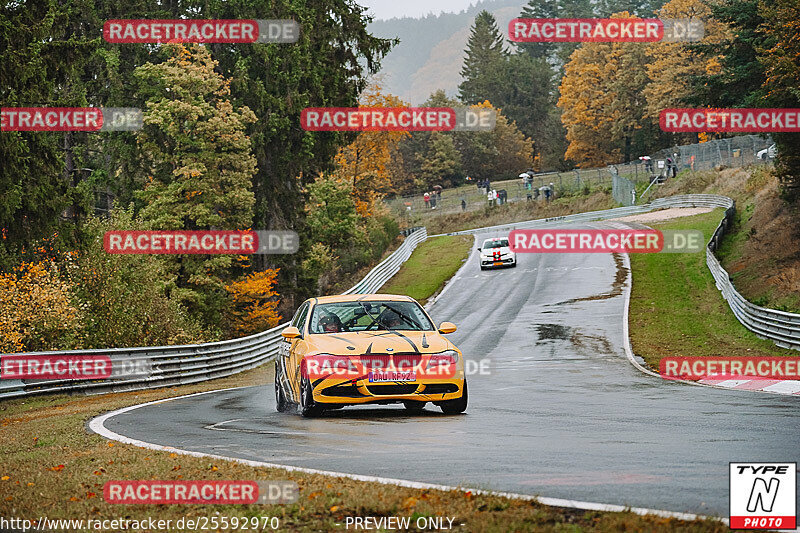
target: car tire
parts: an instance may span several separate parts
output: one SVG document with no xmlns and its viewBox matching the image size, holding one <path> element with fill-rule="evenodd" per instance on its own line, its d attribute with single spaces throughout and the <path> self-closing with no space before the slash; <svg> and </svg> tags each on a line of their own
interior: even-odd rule
<svg viewBox="0 0 800 533">
<path fill-rule="evenodd" d="M 443 413 L 450 415 L 463 413 L 466 410 L 468 402 L 468 391 L 467 382 L 465 378 L 463 387 L 462 396 L 456 399 L 444 401 L 439 404 Z"/>
<path fill-rule="evenodd" d="M 300 410 L 303 417 L 313 417 L 318 416 L 323 412 L 323 408 L 313 400 L 313 395 L 310 381 L 306 375 L 301 378 Z"/>
<path fill-rule="evenodd" d="M 402 401 L 406 411 L 414 414 L 421 413 L 426 405 L 427 402 L 411 400 L 407 401 Z"/>
<path fill-rule="evenodd" d="M 276 360 L 275 367 L 275 381 L 276 409 L 278 412 L 285 413 L 291 411 L 294 405 L 286 399 L 284 392 L 280 384 L 282 373 L 281 367 Z"/>
<path fill-rule="evenodd" d="M 480 267 L 481 271 L 485 271 L 486 270 L 486 266 L 485 268 L 482 264 Z"/>
</svg>

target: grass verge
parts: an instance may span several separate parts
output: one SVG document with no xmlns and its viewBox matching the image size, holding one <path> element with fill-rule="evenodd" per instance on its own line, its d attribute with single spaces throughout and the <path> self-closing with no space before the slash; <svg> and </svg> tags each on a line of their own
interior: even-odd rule
<svg viewBox="0 0 800 533">
<path fill-rule="evenodd" d="M 662 356 L 796 356 L 797 352 L 777 347 L 770 341 L 760 339 L 739 323 L 716 287 L 713 277 L 705 262 L 705 252 L 698 253 L 630 254 L 633 283 L 630 306 L 630 334 L 633 351 L 642 357 L 652 368 L 657 369 Z M 723 216 L 723 211 L 719 209 L 708 213 L 654 225 L 656 229 L 667 230 L 699 229 L 703 231 L 707 243 Z"/>
<path fill-rule="evenodd" d="M 347 516 L 410 516 L 413 522 L 420 516 L 452 517 L 456 531 L 659 531 L 724 532 L 728 530 L 724 524 L 712 520 L 688 522 L 629 513 L 606 513 L 545 506 L 537 503 L 462 492 L 412 489 L 310 474 L 292 473 L 279 469 L 249 467 L 234 463 L 147 450 L 106 440 L 86 430 L 87 420 L 100 413 L 138 403 L 200 391 L 227 387 L 270 383 L 269 365 L 240 375 L 186 387 L 86 397 L 51 396 L 3 401 L 0 405 L 0 516 L 34 521 L 43 516 L 53 519 L 110 519 L 122 517 L 134 520 L 195 518 L 219 516 L 230 517 L 279 517 L 281 531 L 344 531 L 342 524 Z M 106 481 L 131 479 L 293 480 L 300 486 L 300 499 L 296 504 L 278 506 L 230 505 L 112 505 L 104 502 L 102 489 Z M 146 524 L 136 530 L 150 531 Z"/>
<path fill-rule="evenodd" d="M 418 245 L 410 257 L 403 265 L 398 273 L 394 276 L 381 288 L 380 292 L 394 294 L 404 294 L 412 297 L 423 303 L 440 290 L 444 283 L 454 275 L 468 256 L 473 244 L 474 238 L 470 235 L 444 236 L 431 238 Z"/>
</svg>

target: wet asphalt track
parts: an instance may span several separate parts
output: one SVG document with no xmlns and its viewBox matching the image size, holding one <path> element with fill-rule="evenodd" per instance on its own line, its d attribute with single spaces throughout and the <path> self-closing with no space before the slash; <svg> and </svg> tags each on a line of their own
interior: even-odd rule
<svg viewBox="0 0 800 533">
<path fill-rule="evenodd" d="M 430 310 L 435 321 L 453 320 L 460 329 L 450 336 L 470 360 L 490 359 L 491 374 L 469 376 L 470 405 L 465 415 L 445 416 L 430 404 L 421 416 L 407 416 L 401 406 L 347 408 L 313 420 L 275 412 L 272 384 L 199 396 L 141 408 L 109 419 L 105 427 L 122 435 L 152 443 L 208 453 L 318 469 L 443 484 L 468 486 L 563 498 L 723 516 L 728 514 L 728 462 L 733 461 L 800 461 L 800 398 L 703 388 L 662 381 L 642 374 L 625 359 L 622 334 L 625 270 L 620 259 L 606 254 L 566 254 L 520 255 L 518 268 L 481 272 L 474 252 L 465 268 Z"/>
</svg>

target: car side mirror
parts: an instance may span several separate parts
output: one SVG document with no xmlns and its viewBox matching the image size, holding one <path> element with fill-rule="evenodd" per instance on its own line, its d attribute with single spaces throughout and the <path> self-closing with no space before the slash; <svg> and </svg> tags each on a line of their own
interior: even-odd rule
<svg viewBox="0 0 800 533">
<path fill-rule="evenodd" d="M 298 328 L 294 326 L 290 326 L 282 330 L 281 334 L 284 338 L 289 339 L 296 338 L 302 336 Z"/>
<path fill-rule="evenodd" d="M 479 251 L 479 252 L 483 250 L 479 247 L 479 248 L 476 249 Z"/>
<path fill-rule="evenodd" d="M 447 334 L 455 332 L 457 329 L 456 325 L 450 322 L 442 322 L 439 327 L 438 331 L 443 334 Z"/>
</svg>

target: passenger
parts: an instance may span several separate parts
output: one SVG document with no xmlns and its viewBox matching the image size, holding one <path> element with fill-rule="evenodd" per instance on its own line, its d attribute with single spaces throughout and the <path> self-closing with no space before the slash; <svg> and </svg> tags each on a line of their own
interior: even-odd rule
<svg viewBox="0 0 800 533">
<path fill-rule="evenodd" d="M 388 329 L 394 329 L 403 325 L 404 321 L 399 315 L 398 313 L 390 309 L 386 309 L 381 315 L 380 322 Z"/>
</svg>

